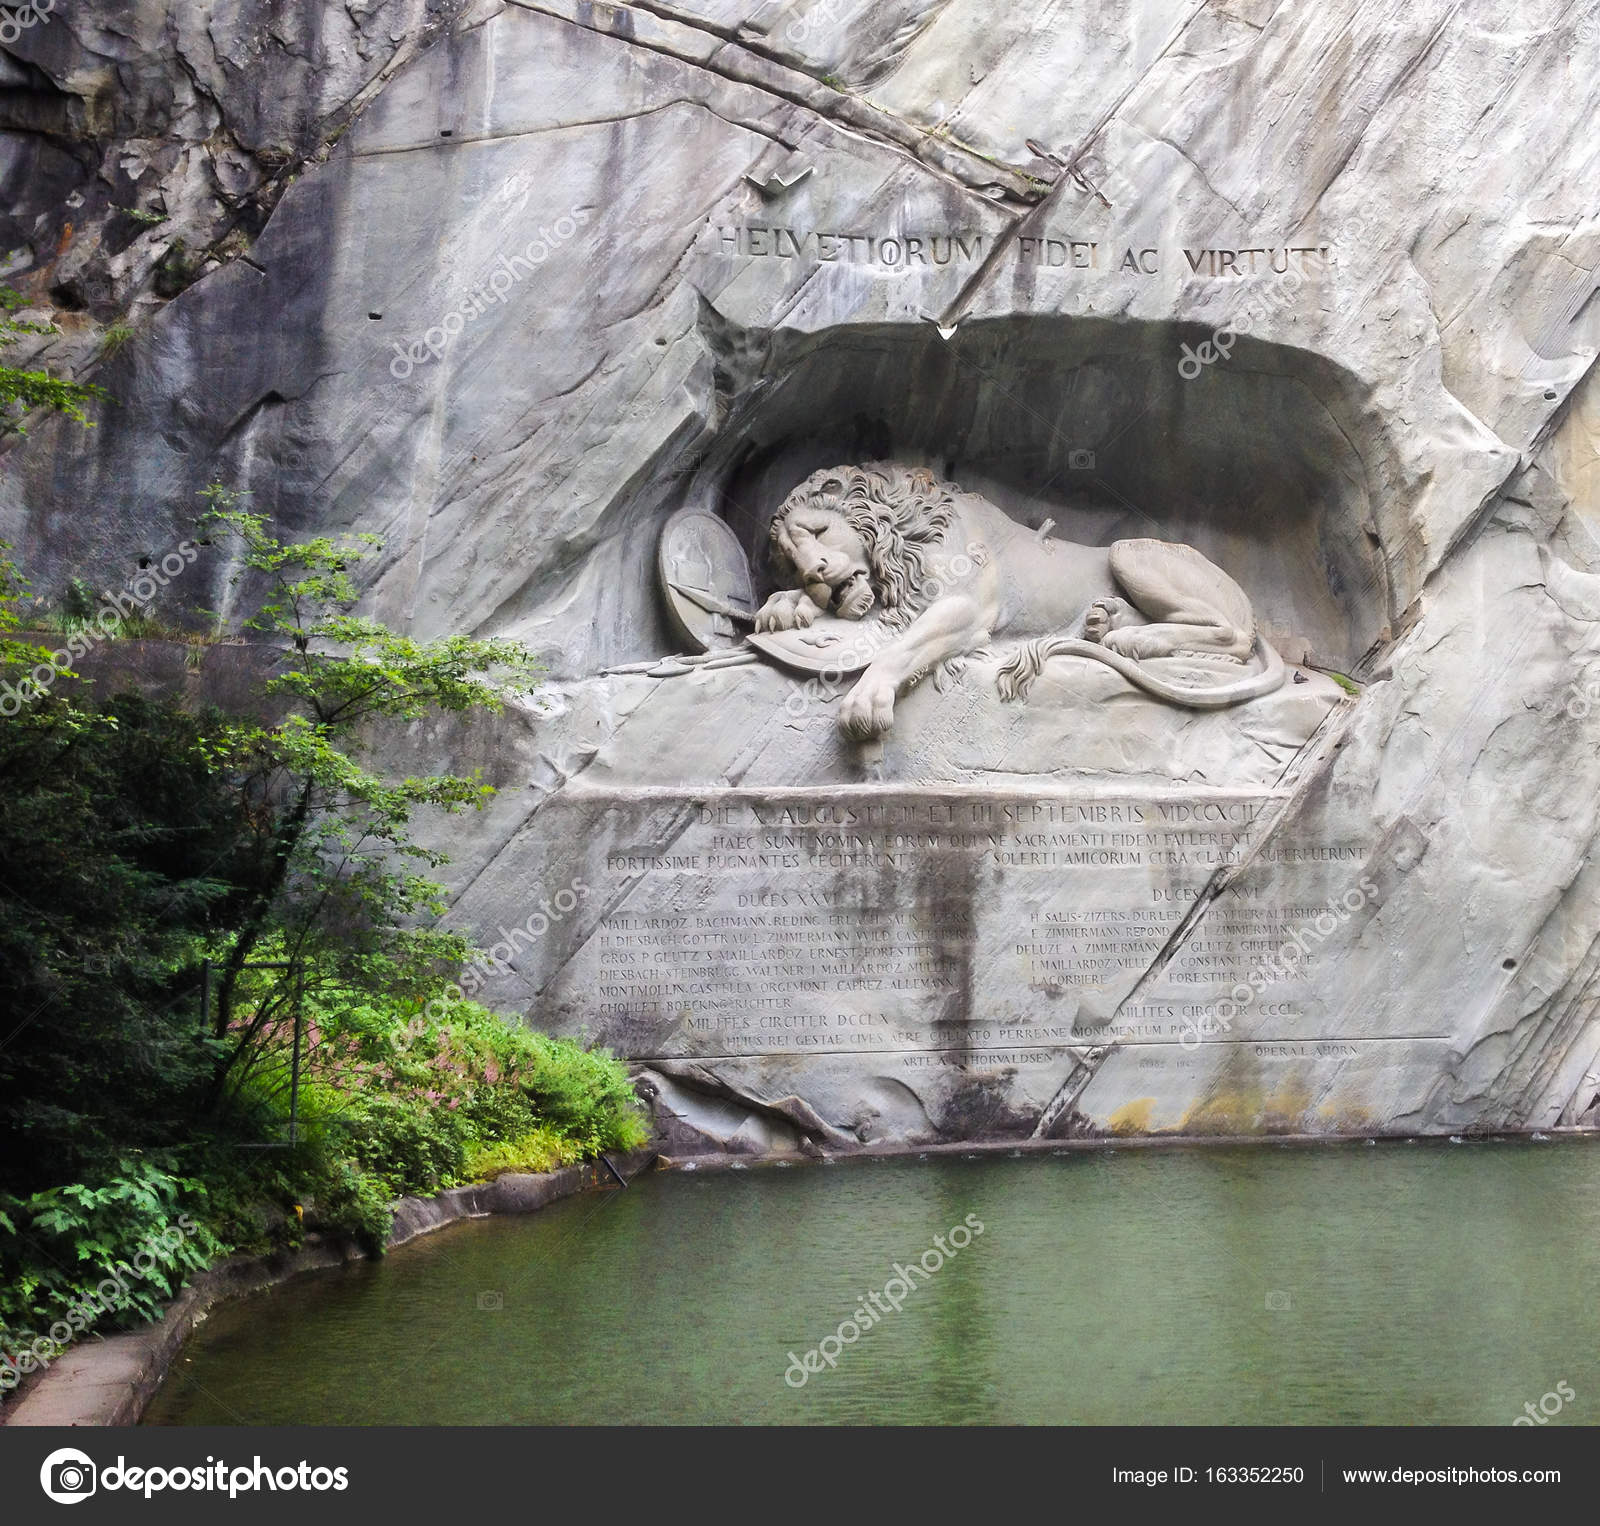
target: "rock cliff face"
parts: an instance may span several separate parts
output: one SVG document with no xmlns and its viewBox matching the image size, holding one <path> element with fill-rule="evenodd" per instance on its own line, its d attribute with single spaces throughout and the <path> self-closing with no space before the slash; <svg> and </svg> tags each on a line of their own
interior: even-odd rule
<svg viewBox="0 0 1600 1526">
<path fill-rule="evenodd" d="M 0 52 L 6 278 L 64 330 L 36 351 L 116 395 L 93 432 L 42 422 L 0 462 L 0 530 L 44 592 L 80 572 L 109 585 L 184 537 L 199 488 L 224 479 L 292 529 L 375 531 L 386 545 L 368 593 L 374 613 L 415 631 L 517 634 L 549 652 L 552 703 L 488 733 L 416 735 L 418 754 L 484 765 L 504 791 L 453 851 L 461 919 L 490 943 L 577 877 L 606 892 L 498 963 L 484 987 L 539 1022 L 589 1028 L 642 1058 L 683 1136 L 739 1145 L 1061 1132 L 1448 1131 L 1593 1123 L 1600 1090 L 1600 518 L 1599 8 L 1536 0 L 1118 0 L 1002 8 L 979 0 L 355 1 L 305 4 L 58 0 Z M 1166 735 L 1155 704 L 1053 675 L 1093 716 L 1004 741 L 976 698 L 964 734 L 930 685 L 908 697 L 882 769 L 865 774 L 835 736 L 835 693 L 788 704 L 796 683 L 767 668 L 691 679 L 599 673 L 679 649 L 661 610 L 654 557 L 662 524 L 684 507 L 720 514 L 759 568 L 771 511 L 814 468 L 886 457 L 927 464 L 1031 526 L 1092 545 L 1148 534 L 1192 543 L 1234 575 L 1290 662 L 1353 675 L 1360 697 L 1238 722 L 1225 743 Z M 663 951 L 627 920 L 722 915 L 778 884 L 770 867 L 709 868 L 717 810 L 763 831 L 800 797 L 892 806 L 913 785 L 938 805 L 996 788 L 1139 830 L 1133 878 L 1022 872 L 1010 836 L 982 860 L 933 833 L 913 861 L 832 866 L 796 888 L 852 909 L 926 908 L 925 921 L 872 937 L 938 950 L 887 1006 L 818 965 L 839 1025 L 801 999 L 779 1010 L 838 1036 L 830 1053 L 741 1038 L 740 971 L 779 965 L 768 942 L 726 951 L 704 987 L 631 981 L 612 955 Z M 225 608 L 227 568 L 204 562 L 171 592 L 176 606 Z M 1209 803 L 1232 834 L 1189 843 L 1157 824 Z M 1285 965 L 1284 940 L 1338 903 L 1346 913 Z M 674 796 L 690 815 L 641 818 L 652 790 Z M 1095 955 L 1083 915 L 1121 918 Z"/>
</svg>

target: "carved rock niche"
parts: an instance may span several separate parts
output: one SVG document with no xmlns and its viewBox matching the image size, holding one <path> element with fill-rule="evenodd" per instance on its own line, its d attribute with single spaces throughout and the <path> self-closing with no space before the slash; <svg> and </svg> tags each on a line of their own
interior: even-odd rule
<svg viewBox="0 0 1600 1526">
<path fill-rule="evenodd" d="M 946 341 L 931 323 L 774 335 L 762 368 L 763 382 L 738 397 L 718 437 L 732 443 L 708 452 L 689 498 L 719 510 L 742 535 L 758 575 L 766 573 L 767 522 L 783 496 L 812 470 L 842 462 L 888 459 L 919 463 L 994 502 L 1030 528 L 1053 520 L 1052 535 L 1095 545 L 1140 535 L 1190 543 L 1235 577 L 1250 595 L 1262 627 L 1288 659 L 1350 673 L 1383 639 L 1396 618 L 1373 484 L 1383 480 L 1389 453 L 1358 379 L 1312 353 L 1240 338 L 1228 359 L 1183 378 L 1176 363 L 1186 343 L 1194 354 L 1211 334 L 1170 324 L 1033 317 L 963 325 Z"/>
</svg>

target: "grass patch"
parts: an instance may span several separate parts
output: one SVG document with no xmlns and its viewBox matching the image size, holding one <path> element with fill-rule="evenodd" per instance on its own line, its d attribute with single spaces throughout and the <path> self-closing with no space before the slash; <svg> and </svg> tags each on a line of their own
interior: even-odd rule
<svg viewBox="0 0 1600 1526">
<path fill-rule="evenodd" d="M 1344 673 L 1328 669 L 1318 669 L 1334 681 L 1344 692 L 1353 697 L 1359 697 L 1362 691 L 1361 686 L 1354 680 Z"/>
<path fill-rule="evenodd" d="M 466 1174 L 471 1181 L 490 1181 L 507 1173 L 540 1173 L 579 1163 L 583 1157 L 577 1146 L 548 1129 L 539 1128 L 512 1140 L 470 1146 L 467 1153 Z"/>
</svg>

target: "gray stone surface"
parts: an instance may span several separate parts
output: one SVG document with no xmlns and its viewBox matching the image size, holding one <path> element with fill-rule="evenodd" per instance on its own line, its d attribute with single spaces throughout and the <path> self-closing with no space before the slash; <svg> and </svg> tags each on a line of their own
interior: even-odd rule
<svg viewBox="0 0 1600 1526">
<path fill-rule="evenodd" d="M 137 333 L 98 373 L 123 401 L 91 435 L 46 423 L 3 462 L 0 527 L 46 594 L 83 569 L 109 584 L 184 538 L 197 489 L 223 476 L 293 529 L 369 529 L 387 542 L 368 593 L 373 612 L 417 632 L 514 633 L 549 653 L 547 703 L 473 728 L 419 727 L 394 743 L 397 766 L 480 766 L 503 791 L 469 827 L 450 825 L 457 919 L 489 945 L 521 926 L 524 946 L 476 985 L 540 1023 L 610 1036 L 646 1064 L 675 1136 L 735 1149 L 981 1134 L 1451 1131 L 1592 1123 L 1599 1094 L 1600 508 L 1600 232 L 1592 208 L 1600 24 L 1591 6 L 1434 0 L 1137 0 L 1008 10 L 974 0 L 589 6 L 565 1 L 306 8 L 304 38 L 265 25 L 262 9 L 129 4 L 116 26 L 67 12 L 17 45 L 30 118 L 4 139 L 10 185 L 29 171 L 88 197 L 69 238 L 60 207 L 16 203 L 28 293 L 94 286 L 53 355 L 80 359 L 130 300 Z M 880 758 L 840 738 L 838 694 L 762 664 L 667 677 L 602 672 L 685 649 L 660 606 L 654 558 L 661 526 L 680 509 L 722 514 L 770 594 L 765 529 L 784 495 L 816 468 L 883 458 L 929 466 L 1031 529 L 1092 546 L 1143 536 L 1192 544 L 1246 590 L 1260 630 L 1307 681 L 1225 713 L 1175 712 L 1079 660 L 1057 659 L 1022 709 L 999 701 L 986 656 L 904 694 Z M 749 1052 L 731 1022 L 661 1033 L 596 993 L 619 918 L 727 912 L 765 887 L 895 907 L 972 977 L 961 1002 L 921 990 L 887 1013 L 908 1054 L 853 1039 L 824 1054 Z M 951 838 L 936 809 L 1033 801 L 1060 811 L 1247 802 L 1250 832 L 1180 864 L 1160 822 L 1124 820 L 1138 863 L 1028 867 Z M 731 837 L 780 798 L 812 809 L 913 800 L 930 815 L 900 861 L 718 871 L 627 861 L 718 852 L 696 812 L 726 806 Z M 107 264 L 105 205 L 165 187 L 198 230 L 272 181 L 242 247 L 168 302 L 152 294 L 152 232 Z M 1028 963 L 1034 912 L 1122 912 L 1118 931 Z M 171 603 L 227 608 L 227 568 L 207 558 L 173 588 Z M 1240 982 L 1253 999 L 1187 1046 L 1184 1016 L 1210 1023 Z M 1285 964 L 1285 939 L 1326 912 L 1335 928 Z M 719 976 L 769 962 L 753 942 Z M 1359 680 L 1351 701 L 1319 669 Z"/>
</svg>

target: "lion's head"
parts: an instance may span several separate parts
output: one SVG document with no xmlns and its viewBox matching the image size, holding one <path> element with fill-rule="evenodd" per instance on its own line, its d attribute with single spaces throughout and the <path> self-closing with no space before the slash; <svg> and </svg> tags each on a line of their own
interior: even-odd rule
<svg viewBox="0 0 1600 1526">
<path fill-rule="evenodd" d="M 774 516 L 769 530 L 774 558 L 784 574 L 803 582 L 817 596 L 823 586 L 840 614 L 858 619 L 876 604 L 882 619 L 893 625 L 906 625 L 928 602 L 922 587 L 928 572 L 926 552 L 941 543 L 954 522 L 955 490 L 924 468 L 909 468 L 885 461 L 856 466 L 840 466 L 815 472 L 790 493 Z M 817 577 L 797 566 L 787 544 L 794 540 L 789 527 L 819 513 L 839 516 L 860 541 L 866 568 L 846 566 L 837 555 Z"/>
</svg>

